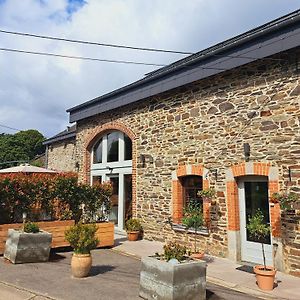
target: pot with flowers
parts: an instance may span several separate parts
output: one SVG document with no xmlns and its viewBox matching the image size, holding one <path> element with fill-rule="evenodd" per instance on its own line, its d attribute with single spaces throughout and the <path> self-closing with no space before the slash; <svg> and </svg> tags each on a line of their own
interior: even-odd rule
<svg viewBox="0 0 300 300">
<path fill-rule="evenodd" d="M 265 290 L 272 290 L 274 286 L 274 282 L 276 270 L 273 266 L 267 266 L 266 263 L 265 253 L 264 246 L 264 241 L 270 233 L 270 226 L 264 221 L 264 217 L 263 213 L 258 209 L 253 216 L 249 218 L 249 221 L 246 227 L 251 237 L 261 242 L 262 249 L 263 265 L 256 265 L 253 269 L 256 276 L 257 283 L 260 289 Z"/>
<path fill-rule="evenodd" d="M 299 208 L 299 196 L 295 193 L 281 192 L 283 193 L 274 193 L 271 198 L 271 201 L 274 203 L 279 203 L 282 213 L 293 209 L 297 209 L 298 206 Z"/>
<path fill-rule="evenodd" d="M 212 204 L 213 205 L 217 204 L 216 203 L 216 198 L 215 200 L 216 192 L 213 188 L 208 188 L 210 189 L 204 189 L 198 192 L 197 195 L 202 198 L 203 202 L 207 202 Z"/>
<path fill-rule="evenodd" d="M 186 226 L 186 230 L 192 229 L 194 233 L 194 248 L 192 252 L 193 252 L 191 256 L 196 259 L 202 259 L 204 255 L 204 251 L 199 251 L 197 246 L 198 232 L 202 227 L 204 222 L 203 220 L 203 216 L 202 209 L 200 204 L 197 200 L 193 199 L 192 198 L 184 210 L 184 212 L 182 220 L 182 224 Z"/>
<path fill-rule="evenodd" d="M 92 263 L 92 257 L 90 251 L 96 247 L 99 241 L 96 237 L 97 228 L 96 224 L 86 224 L 78 223 L 65 231 L 65 238 L 70 244 L 74 251 L 71 261 L 71 268 L 73 276 L 79 278 L 86 277 L 91 269 Z"/>
</svg>

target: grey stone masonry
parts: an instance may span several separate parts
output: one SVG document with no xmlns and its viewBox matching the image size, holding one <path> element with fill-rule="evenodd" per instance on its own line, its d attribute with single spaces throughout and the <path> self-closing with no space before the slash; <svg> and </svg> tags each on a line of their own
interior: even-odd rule
<svg viewBox="0 0 300 300">
<path fill-rule="evenodd" d="M 5 247 L 4 258 L 5 258 L 16 264 L 18 263 L 43 262 L 48 261 L 51 247 L 52 235 L 50 233 L 43 231 L 36 233 L 27 233 L 17 230 L 13 229 L 9 229 Z"/>
<path fill-rule="evenodd" d="M 149 257 L 144 257 L 142 260 L 142 264 L 140 276 L 140 289 L 139 296 L 145 299 L 170 300 L 179 300 L 183 299 L 188 300 L 206 300 L 206 263 L 203 261 L 194 261 L 175 264 Z"/>
</svg>

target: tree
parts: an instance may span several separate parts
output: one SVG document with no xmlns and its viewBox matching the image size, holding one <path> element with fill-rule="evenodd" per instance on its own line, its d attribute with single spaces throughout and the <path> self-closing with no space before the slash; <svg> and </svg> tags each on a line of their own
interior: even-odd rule
<svg viewBox="0 0 300 300">
<path fill-rule="evenodd" d="M 0 164 L 1 162 L 0 168 L 6 168 L 12 165 L 8 163 L 3 165 L 4 162 L 13 161 L 29 161 L 37 155 L 41 154 L 46 150 L 42 143 L 46 139 L 39 131 L 31 129 L 32 130 L 21 131 L 15 134 L 0 134 Z"/>
</svg>

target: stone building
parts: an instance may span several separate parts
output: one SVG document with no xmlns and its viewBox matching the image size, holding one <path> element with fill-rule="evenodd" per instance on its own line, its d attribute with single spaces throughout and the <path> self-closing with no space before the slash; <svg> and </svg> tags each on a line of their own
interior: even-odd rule
<svg viewBox="0 0 300 300">
<path fill-rule="evenodd" d="M 112 219 L 119 229 L 123 229 L 125 220 L 133 215 L 142 219 L 145 238 L 153 240 L 175 240 L 189 244 L 193 242 L 194 234 L 184 232 L 181 222 L 184 208 L 193 197 L 202 205 L 206 225 L 199 234 L 200 246 L 208 253 L 238 261 L 261 263 L 261 244 L 249 238 L 246 229 L 247 218 L 254 214 L 258 208 L 264 213 L 265 221 L 271 224 L 271 233 L 265 244 L 268 263 L 274 263 L 277 269 L 300 276 L 300 236 L 299 211 L 283 216 L 278 203 L 271 203 L 272 193 L 280 191 L 290 191 L 299 192 L 300 174 L 300 81 L 300 10 L 279 19 L 192 55 L 151 73 L 139 81 L 69 109 L 70 121 L 77 123 L 75 159 L 81 180 L 88 182 L 111 180 L 114 190 Z M 203 202 L 197 195 L 198 190 L 214 188 L 218 194 L 216 203 Z M 70 165 L 75 166 L 73 158 Z"/>
<path fill-rule="evenodd" d="M 75 172 L 77 171 L 75 154 L 76 146 L 76 125 L 72 125 L 74 126 L 69 127 L 65 130 L 52 137 L 48 139 L 43 143 L 46 147 L 45 155 L 46 157 L 46 168 L 59 171 L 68 171 Z"/>
</svg>

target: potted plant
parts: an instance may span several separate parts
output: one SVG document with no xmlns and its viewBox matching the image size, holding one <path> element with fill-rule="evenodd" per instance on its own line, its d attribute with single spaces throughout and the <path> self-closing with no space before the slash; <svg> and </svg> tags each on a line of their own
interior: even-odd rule
<svg viewBox="0 0 300 300">
<path fill-rule="evenodd" d="M 138 239 L 140 231 L 142 230 L 142 226 L 139 220 L 134 218 L 130 218 L 132 219 L 127 220 L 125 224 L 125 228 L 127 233 L 128 240 L 131 241 L 135 241 Z"/>
<path fill-rule="evenodd" d="M 213 205 L 217 204 L 216 203 L 215 199 L 216 193 L 214 189 L 210 188 L 208 189 L 204 189 L 198 192 L 197 195 L 201 197 L 204 203 L 205 202 L 209 202 Z"/>
<path fill-rule="evenodd" d="M 157 254 L 152 257 L 143 257 L 140 276 L 140 285 L 139 296 L 145 299 L 171 299 L 169 300 L 181 299 L 202 300 L 206 299 L 206 263 L 202 261 L 195 261 L 186 256 L 186 248 L 183 246 L 175 242 L 169 242 L 164 247 L 164 253 L 161 255 Z"/>
<path fill-rule="evenodd" d="M 73 276 L 79 278 L 86 277 L 91 269 L 92 263 L 92 257 L 90 251 L 96 247 L 99 241 L 96 237 L 97 226 L 94 224 L 86 224 L 78 223 L 65 231 L 65 236 L 66 240 L 70 243 L 70 245 L 74 250 L 71 262 L 71 268 Z"/>
<path fill-rule="evenodd" d="M 258 265 L 254 266 L 254 271 L 256 275 L 257 283 L 260 289 L 265 290 L 272 290 L 274 286 L 274 282 L 276 270 L 273 266 L 266 266 L 266 261 L 263 241 L 270 233 L 270 226 L 265 223 L 263 213 L 258 209 L 253 216 L 249 218 L 249 221 L 246 227 L 249 232 L 250 236 L 261 242 L 262 248 L 263 265 Z"/>
<path fill-rule="evenodd" d="M 203 216 L 201 207 L 200 202 L 199 202 L 195 200 L 191 200 L 188 204 L 184 210 L 184 214 L 182 220 L 183 225 L 185 225 L 186 229 L 186 230 L 191 229 L 194 231 L 194 250 L 192 254 L 192 257 L 196 259 L 200 259 L 204 257 L 204 252 L 199 252 L 197 246 L 197 233 L 200 228 L 202 228 L 204 222 L 203 220 Z"/>
<path fill-rule="evenodd" d="M 52 238 L 52 234 L 45 231 L 40 230 L 37 224 L 29 222 L 25 223 L 25 221 L 22 230 L 8 229 L 8 235 L 5 246 L 4 257 L 9 260 L 14 264 L 19 263 L 39 262 L 43 262 L 48 261 L 51 247 Z"/>
<path fill-rule="evenodd" d="M 293 193 L 281 192 L 283 193 L 274 193 L 271 198 L 271 201 L 274 203 L 279 203 L 282 211 L 287 211 L 292 209 L 295 207 L 296 203 L 299 203 L 299 197 L 297 194 Z"/>
</svg>

